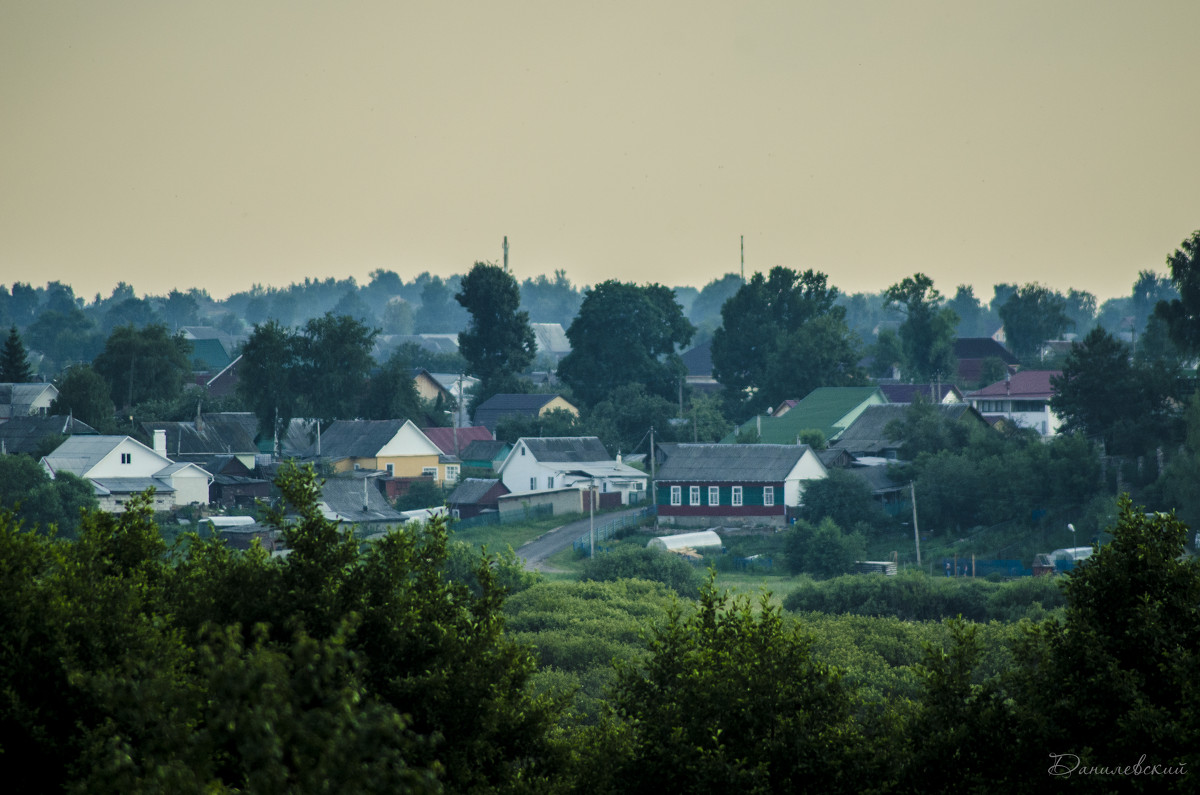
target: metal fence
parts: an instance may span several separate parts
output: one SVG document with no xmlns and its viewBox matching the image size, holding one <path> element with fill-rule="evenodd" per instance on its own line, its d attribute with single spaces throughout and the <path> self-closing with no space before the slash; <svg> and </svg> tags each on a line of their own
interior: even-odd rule
<svg viewBox="0 0 1200 795">
<path fill-rule="evenodd" d="M 646 518 L 656 516 L 656 506 L 652 505 L 641 509 L 631 514 L 627 514 L 617 519 L 595 527 L 594 536 L 597 543 L 616 537 L 621 530 L 640 525 Z M 592 532 L 590 531 L 574 542 L 573 546 L 576 552 L 589 556 L 591 548 Z"/>
</svg>

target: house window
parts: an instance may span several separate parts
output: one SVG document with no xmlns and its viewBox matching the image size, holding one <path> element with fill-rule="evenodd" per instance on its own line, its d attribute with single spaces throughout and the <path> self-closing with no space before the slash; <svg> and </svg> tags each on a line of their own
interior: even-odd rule
<svg viewBox="0 0 1200 795">
<path fill-rule="evenodd" d="M 670 504 L 673 506 L 680 506 L 682 503 L 682 486 L 670 486 Z"/>
<path fill-rule="evenodd" d="M 712 506 L 719 505 L 719 487 L 713 486 L 708 487 L 708 505 Z"/>
<path fill-rule="evenodd" d="M 692 486 L 689 490 L 689 505 L 698 506 L 701 504 L 701 490 L 699 486 Z"/>
<path fill-rule="evenodd" d="M 387 474 L 390 476 L 394 476 L 394 463 L 387 463 L 386 468 Z"/>
<path fill-rule="evenodd" d="M 549 475 L 547 483 L 547 488 L 553 489 L 555 485 L 555 477 Z"/>
<path fill-rule="evenodd" d="M 534 476 L 530 478 L 530 490 L 537 490 L 537 478 L 538 477 Z"/>
<path fill-rule="evenodd" d="M 763 502 L 764 506 L 774 506 L 774 500 L 775 490 L 773 486 L 768 486 L 763 488 Z"/>
<path fill-rule="evenodd" d="M 459 465 L 450 465 L 446 467 L 446 479 L 452 481 L 456 481 L 459 479 L 460 469 Z"/>
<path fill-rule="evenodd" d="M 743 503 L 743 486 L 734 486 L 732 489 L 732 506 L 741 506 Z"/>
<path fill-rule="evenodd" d="M 132 456 L 131 453 L 121 453 L 121 464 L 131 464 L 132 460 Z"/>
<path fill-rule="evenodd" d="M 436 478 L 437 474 L 437 467 L 422 467 L 422 477 L 432 477 Z"/>
</svg>

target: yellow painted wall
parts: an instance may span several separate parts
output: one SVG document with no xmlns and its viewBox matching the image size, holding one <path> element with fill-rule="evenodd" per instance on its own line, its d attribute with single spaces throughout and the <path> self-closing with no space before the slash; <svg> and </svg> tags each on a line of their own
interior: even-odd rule
<svg viewBox="0 0 1200 795">
<path fill-rule="evenodd" d="M 578 418 L 579 414 L 578 409 L 560 396 L 557 396 L 545 405 L 539 412 L 539 416 L 553 410 L 558 409 L 566 410 Z"/>
</svg>

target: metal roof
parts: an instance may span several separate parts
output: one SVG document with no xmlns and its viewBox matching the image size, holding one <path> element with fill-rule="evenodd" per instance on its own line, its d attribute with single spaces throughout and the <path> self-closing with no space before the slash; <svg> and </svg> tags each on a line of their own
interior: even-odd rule
<svg viewBox="0 0 1200 795">
<path fill-rule="evenodd" d="M 803 457 L 811 448 L 806 445 L 739 444 L 664 444 L 659 447 L 666 459 L 657 469 L 656 478 L 657 482 L 755 482 L 772 483 L 784 481 Z"/>
</svg>

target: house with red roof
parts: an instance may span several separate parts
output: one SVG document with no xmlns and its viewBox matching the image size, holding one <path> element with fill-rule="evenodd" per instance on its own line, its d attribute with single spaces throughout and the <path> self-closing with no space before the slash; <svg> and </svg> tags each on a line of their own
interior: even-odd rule
<svg viewBox="0 0 1200 795">
<path fill-rule="evenodd" d="M 483 441 L 488 442 L 495 441 L 495 437 L 487 427 L 480 425 L 478 426 L 446 427 L 427 427 L 421 429 L 425 436 L 439 448 L 443 454 L 460 458 L 468 446 L 475 441 Z"/>
<path fill-rule="evenodd" d="M 1061 375 L 1060 371 L 1032 370 L 1021 370 L 980 390 L 967 393 L 967 400 L 984 418 L 993 423 L 1002 418 L 1022 428 L 1032 428 L 1044 437 L 1055 436 L 1062 420 L 1051 409 L 1049 404 L 1054 392 L 1050 378 Z"/>
</svg>

